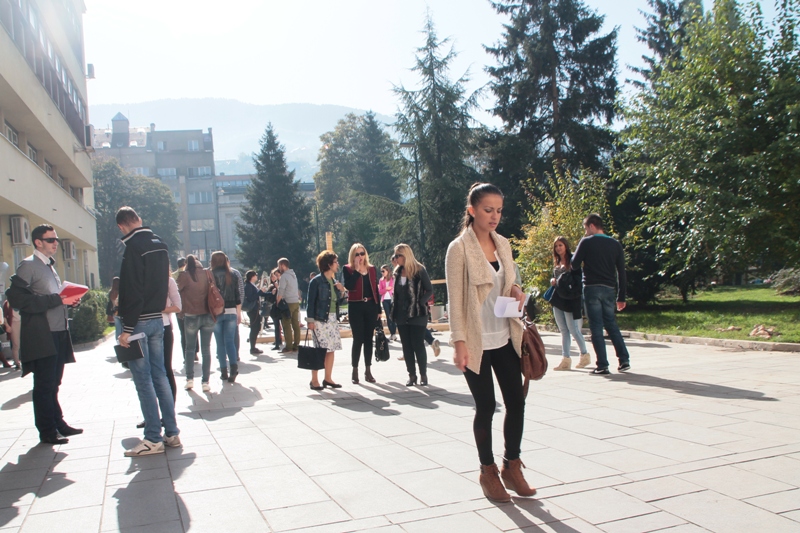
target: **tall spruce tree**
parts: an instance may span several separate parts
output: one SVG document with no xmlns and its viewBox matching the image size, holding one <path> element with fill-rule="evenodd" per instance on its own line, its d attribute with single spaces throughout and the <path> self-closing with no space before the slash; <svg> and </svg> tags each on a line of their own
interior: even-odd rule
<svg viewBox="0 0 800 533">
<path fill-rule="evenodd" d="M 313 262 L 310 239 L 313 233 L 309 206 L 299 192 L 298 182 L 294 180 L 294 171 L 289 171 L 286 164 L 284 147 L 280 144 L 271 122 L 260 140 L 260 152 L 253 157 L 256 173 L 246 191 L 247 204 L 243 206 L 241 216 L 243 223 L 236 223 L 239 242 L 237 255 L 244 265 L 262 270 L 274 268 L 278 259 L 282 257 L 288 258 L 294 269 L 304 271 L 311 269 Z"/>
<path fill-rule="evenodd" d="M 434 277 L 444 277 L 444 258 L 449 242 L 457 235 L 464 210 L 466 194 L 470 185 L 480 177 L 470 160 L 476 153 L 476 135 L 472 127 L 474 122 L 470 114 L 476 105 L 476 95 L 467 96 L 464 84 L 469 78 L 465 75 L 454 81 L 449 76 L 450 66 L 456 55 L 452 48 L 445 51 L 450 39 L 438 40 L 433 22 L 429 16 L 424 27 L 425 43 L 418 51 L 413 71 L 419 74 L 419 89 L 411 90 L 401 86 L 394 89 L 401 102 L 395 126 L 403 141 L 413 143 L 415 147 L 412 156 L 418 160 L 424 226 L 428 231 L 425 236 L 425 255 L 421 254 L 418 238 L 412 243 Z M 418 197 L 415 181 L 414 162 L 405 165 L 407 174 L 406 195 L 409 199 L 404 213 L 398 212 L 399 231 L 406 234 L 409 227 L 418 227 L 417 206 Z"/>
<path fill-rule="evenodd" d="M 516 136 L 524 144 L 527 161 L 535 175 L 540 176 L 557 165 L 561 168 L 576 171 L 582 166 L 597 171 L 602 170 L 613 147 L 614 136 L 609 126 L 614 118 L 617 89 L 616 72 L 616 28 L 604 36 L 598 34 L 605 18 L 586 7 L 581 0 L 499 0 L 491 2 L 497 12 L 510 18 L 499 43 L 485 50 L 497 60 L 497 66 L 489 66 L 486 70 L 493 79 L 489 85 L 497 100 L 492 112 L 503 121 L 505 132 Z"/>
</svg>

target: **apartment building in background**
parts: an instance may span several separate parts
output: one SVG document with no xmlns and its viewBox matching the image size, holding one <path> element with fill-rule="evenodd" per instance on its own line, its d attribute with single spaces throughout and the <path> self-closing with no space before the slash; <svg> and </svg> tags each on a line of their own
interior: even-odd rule
<svg viewBox="0 0 800 533">
<path fill-rule="evenodd" d="M 112 120 L 111 129 L 95 129 L 92 144 L 97 158 L 116 158 L 123 168 L 134 174 L 158 179 L 169 187 L 178 206 L 180 226 L 178 234 L 183 246 L 177 253 L 182 256 L 192 253 L 207 265 L 211 252 L 221 249 L 219 216 L 217 205 L 217 193 L 214 183 L 214 155 L 212 127 L 206 133 L 202 130 L 191 130 L 159 131 L 153 123 L 146 127 L 131 127 L 128 119 L 119 112 Z"/>
<path fill-rule="evenodd" d="M 31 230 L 42 222 L 53 225 L 62 241 L 55 269 L 61 278 L 93 287 L 99 284 L 97 256 L 96 222 L 93 212 L 93 184 L 90 155 L 92 134 L 88 119 L 86 78 L 93 76 L 93 67 L 85 65 L 82 18 L 85 8 L 83 0 L 0 0 L 0 286 L 4 289 L 17 264 L 34 250 L 30 237 Z"/>
</svg>

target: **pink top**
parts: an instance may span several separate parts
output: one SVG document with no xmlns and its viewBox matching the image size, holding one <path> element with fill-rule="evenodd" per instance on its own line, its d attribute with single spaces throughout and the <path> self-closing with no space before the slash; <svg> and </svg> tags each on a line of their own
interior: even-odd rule
<svg viewBox="0 0 800 533">
<path fill-rule="evenodd" d="M 392 299 L 393 291 L 394 279 L 393 277 L 387 280 L 381 277 L 379 284 L 379 292 L 381 300 L 388 299 Z"/>
</svg>

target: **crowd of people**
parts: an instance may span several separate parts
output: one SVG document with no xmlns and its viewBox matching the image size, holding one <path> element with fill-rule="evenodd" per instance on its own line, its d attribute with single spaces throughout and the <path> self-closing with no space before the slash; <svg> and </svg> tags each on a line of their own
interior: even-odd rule
<svg viewBox="0 0 800 533">
<path fill-rule="evenodd" d="M 342 348 L 340 331 L 341 307 L 347 304 L 347 319 L 353 339 L 351 348 L 352 384 L 359 384 L 362 355 L 366 383 L 378 381 L 372 372 L 375 331 L 387 324 L 390 342 L 399 340 L 408 376 L 407 387 L 428 385 L 426 340 L 438 356 L 440 347 L 428 328 L 433 287 L 429 274 L 407 243 L 396 244 L 390 265 L 374 266 L 363 243 L 352 244 L 345 266 L 333 251 L 325 250 L 316 257 L 317 274 L 304 279 L 305 295 L 301 294 L 298 279 L 287 258 L 281 258 L 274 269 L 260 278 L 252 269 L 242 276 L 222 251 L 213 252 L 207 269 L 194 254 L 178 260 L 178 270 L 171 273 L 167 247 L 142 221 L 130 206 L 119 209 L 116 220 L 125 248 L 119 276 L 112 283 L 107 311 L 109 324 L 114 324 L 119 345 L 126 348 L 138 341 L 142 355 L 127 362 L 143 413 L 143 440 L 124 454 L 130 458 L 164 452 L 164 446 L 182 446 L 174 408 L 177 395 L 172 359 L 174 340 L 172 314 L 177 314 L 187 391 L 194 388 L 195 364 L 200 363 L 202 392 L 210 392 L 212 333 L 215 339 L 220 378 L 234 384 L 239 372 L 239 328 L 244 310 L 250 324 L 248 342 L 251 355 L 264 353 L 257 346 L 258 336 L 271 318 L 275 339 L 274 349 L 286 355 L 297 353 L 301 343 L 300 306 L 305 299 L 307 332 L 324 358 L 311 372 L 310 389 L 316 391 L 343 387 L 332 377 L 335 353 Z M 486 497 L 497 502 L 510 501 L 509 490 L 521 496 L 533 496 L 537 491 L 525 480 L 520 454 L 525 405 L 521 369 L 523 322 L 517 317 L 498 316 L 494 304 L 501 295 L 517 301 L 521 312 L 526 299 L 508 240 L 495 232 L 503 213 L 503 193 L 490 183 L 477 183 L 469 191 L 461 231 L 449 245 L 445 259 L 450 336 L 455 366 L 462 372 L 475 403 L 473 430 L 480 467 L 479 482 Z M 66 363 L 75 362 L 67 326 L 67 308 L 78 304 L 80 298 L 61 296 L 61 282 L 53 265 L 59 240 L 52 226 L 42 224 L 32 231 L 35 253 L 20 263 L 8 289 L 4 319 L 7 332 L 16 331 L 14 362 L 24 375 L 33 373 L 33 401 L 35 424 L 43 443 L 66 444 L 69 437 L 84 432 L 66 423 L 57 396 Z M 584 219 L 585 235 L 573 254 L 566 238 L 558 236 L 553 245 L 552 310 L 562 337 L 562 360 L 555 370 L 571 370 L 570 339 L 577 343 L 580 359 L 575 368 L 585 368 L 591 361 L 581 330 L 584 308 L 589 319 L 596 362 L 593 374 L 610 373 L 602 330 L 608 332 L 617 355 L 620 373 L 630 369 L 630 358 L 613 314 L 625 308 L 624 255 L 620 243 L 605 234 L 602 217 L 593 213 Z M 503 462 L 501 468 L 495 464 L 491 424 L 496 409 L 495 378 L 500 389 L 505 409 Z"/>
</svg>

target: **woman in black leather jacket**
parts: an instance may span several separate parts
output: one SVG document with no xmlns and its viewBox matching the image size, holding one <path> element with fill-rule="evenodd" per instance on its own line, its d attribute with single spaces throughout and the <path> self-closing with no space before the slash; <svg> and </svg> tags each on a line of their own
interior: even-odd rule
<svg viewBox="0 0 800 533">
<path fill-rule="evenodd" d="M 326 387 L 341 388 L 340 384 L 333 382 L 331 374 L 334 362 L 334 351 L 341 349 L 341 341 L 338 320 L 339 301 L 344 292 L 344 287 L 334 279 L 339 267 L 337 255 L 331 251 L 325 250 L 317 256 L 317 263 L 320 273 L 310 281 L 307 300 L 307 319 L 308 329 L 314 333 L 314 343 L 317 348 L 323 347 L 327 350 L 324 362 L 325 376 L 320 386 L 317 370 L 312 370 L 311 390 L 321 390 Z"/>
</svg>

